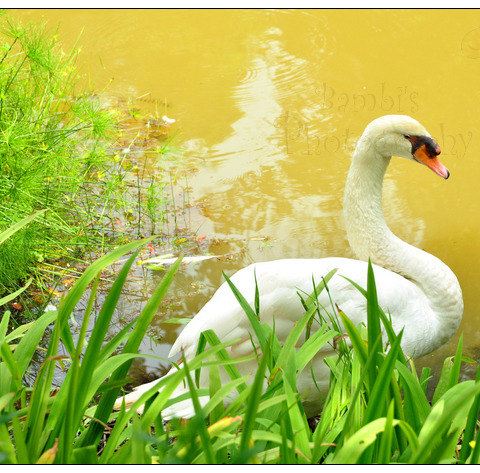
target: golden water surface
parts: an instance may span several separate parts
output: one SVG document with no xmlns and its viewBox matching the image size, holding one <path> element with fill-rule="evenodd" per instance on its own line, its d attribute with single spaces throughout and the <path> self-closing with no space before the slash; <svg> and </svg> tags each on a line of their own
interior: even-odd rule
<svg viewBox="0 0 480 473">
<path fill-rule="evenodd" d="M 283 11 L 261 10 L 236 11 L 36 10 L 11 13 L 25 20 L 47 20 L 50 28 L 58 28 L 59 37 L 66 48 L 78 41 L 82 49 L 78 64 L 84 82 L 96 90 L 119 96 L 145 97 L 145 105 L 175 118 L 176 144 L 184 149 L 185 155 L 200 158 L 199 170 L 188 177 L 193 201 L 201 211 L 193 218 L 199 234 L 207 236 L 211 254 L 230 252 L 238 255 L 228 262 L 208 261 L 182 271 L 174 288 L 179 303 L 169 316 L 190 317 L 202 306 L 221 281 L 221 270 L 235 270 L 251 262 L 289 257 L 351 256 L 341 217 L 343 185 L 355 141 L 369 120 L 387 113 L 409 114 L 423 123 L 437 140 L 452 177 L 446 182 L 424 168 L 402 160 L 393 160 L 386 179 L 384 193 L 385 214 L 391 229 L 404 239 L 440 257 L 454 270 L 464 291 L 465 313 L 462 325 L 468 355 L 477 356 L 480 343 L 480 218 L 480 127 L 480 11 L 339 11 L 331 10 Z M 178 329 L 156 320 L 155 328 L 161 340 L 145 344 L 144 349 L 164 356 Z M 459 334 L 446 346 L 421 361 L 433 366 L 453 351 Z"/>
</svg>

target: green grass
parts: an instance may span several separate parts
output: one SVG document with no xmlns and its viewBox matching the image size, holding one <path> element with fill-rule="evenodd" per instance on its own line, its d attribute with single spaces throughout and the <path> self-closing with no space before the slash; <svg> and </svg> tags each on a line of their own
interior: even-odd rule
<svg viewBox="0 0 480 473">
<path fill-rule="evenodd" d="M 447 359 L 432 401 L 427 398 L 428 369 L 419 376 L 412 361 L 403 354 L 400 344 L 402 334 L 395 334 L 387 316 L 378 305 L 373 270 L 369 265 L 368 288 L 360 290 L 368 301 L 368 326 L 355 327 L 344 313 L 328 313 L 316 303 L 316 295 L 328 289 L 329 273 L 304 301 L 305 313 L 283 343 L 278 340 L 273 329 L 258 320 L 261 301 L 250 307 L 231 281 L 227 279 L 239 303 L 252 323 L 252 339 L 261 348 L 257 353 L 259 367 L 251 384 L 246 383 L 226 349 L 234 341 L 221 342 L 212 330 L 204 332 L 195 358 L 184 362 L 182 369 L 162 379 L 129 408 L 114 412 L 112 405 L 127 380 L 129 366 L 137 355 L 138 347 L 179 266 L 180 260 L 168 271 L 135 321 L 107 344 L 104 338 L 131 266 L 144 240 L 119 247 L 90 265 L 62 301 L 57 312 L 47 312 L 33 322 L 9 331 L 9 311 L 4 313 L 0 322 L 0 461 L 4 463 L 439 463 L 478 463 L 480 450 L 478 418 L 480 407 L 480 373 L 475 380 L 459 382 L 462 353 L 461 339 L 454 357 Z M 330 389 L 314 430 L 310 428 L 297 391 L 297 376 L 325 344 L 336 345 L 336 354 L 324 360 L 330 370 Z M 127 253 L 131 254 L 111 287 L 88 338 L 86 333 L 100 273 Z M 164 408 L 184 398 L 169 399 L 181 382 L 187 383 L 196 415 L 188 421 L 173 420 L 164 425 L 160 414 Z M 68 322 L 73 309 L 88 288 L 92 289 L 79 334 L 74 341 Z M 23 381 L 42 339 L 48 343 L 33 386 L 28 386 Z M 60 387 L 53 386 L 54 369 L 60 363 L 67 367 L 65 379 Z M 207 388 L 198 386 L 199 369 L 209 364 L 210 384 Z M 223 398 L 235 391 L 239 394 L 232 404 L 224 407 Z M 34 215 L 17 226 L 20 231 L 42 215 Z M 210 401 L 202 408 L 198 397 L 210 393 Z M 223 369 L 231 380 L 222 384 L 219 377 Z M 0 234 L 0 241 L 12 238 L 12 231 Z M 66 347 L 67 355 L 59 355 L 60 342 Z M 146 402 L 143 414 L 137 414 L 137 408 Z M 389 340 L 382 340 L 382 326 Z M 320 323 L 311 325 L 312 316 Z M 311 332 L 304 341 L 308 326 Z"/>
<path fill-rule="evenodd" d="M 63 53 L 55 36 L 48 34 L 43 26 L 33 25 L 22 26 L 11 22 L 6 13 L 0 17 L 0 230 L 4 230 L 20 219 L 39 209 L 46 209 L 42 219 L 18 232 L 0 247 L 0 292 L 13 287 L 32 274 L 32 267 L 37 263 L 64 255 L 74 256 L 79 246 L 86 245 L 86 231 L 94 214 L 86 213 L 83 206 L 84 189 L 98 170 L 104 169 L 108 161 L 106 150 L 111 141 L 115 118 L 111 111 L 103 109 L 96 98 L 77 90 L 76 52 Z"/>
<path fill-rule="evenodd" d="M 22 315 L 23 320 L 36 317 L 36 311 L 29 312 L 31 305 L 43 306 L 65 279 L 70 280 L 90 261 L 117 245 L 156 234 L 159 238 L 153 244 L 161 251 L 171 250 L 172 236 L 188 234 L 188 222 L 181 223 L 182 206 L 175 202 L 174 186 L 179 188 L 183 175 L 189 174 L 182 166 L 182 155 L 170 144 L 173 138 L 158 116 L 129 111 L 134 104 L 83 90 L 80 85 L 82 80 L 76 67 L 77 49 L 62 51 L 58 37 L 41 24 L 17 24 L 4 12 L 0 17 L 0 231 L 7 229 L 20 220 L 38 210 L 45 210 L 41 218 L 17 232 L 0 247 L 0 296 L 14 292 L 33 280 L 32 286 L 19 301 L 26 310 Z M 188 188 L 182 198 L 188 206 Z"/>
</svg>

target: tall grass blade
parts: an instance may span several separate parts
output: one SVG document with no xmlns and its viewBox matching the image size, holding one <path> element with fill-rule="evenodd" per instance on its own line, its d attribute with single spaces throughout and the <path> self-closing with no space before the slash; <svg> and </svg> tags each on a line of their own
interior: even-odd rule
<svg viewBox="0 0 480 473">
<path fill-rule="evenodd" d="M 37 379 L 36 389 L 33 392 L 27 419 L 28 440 L 27 444 L 32 457 L 37 457 L 42 447 L 41 439 L 45 418 L 47 405 L 50 395 L 49 391 L 52 383 L 56 356 L 60 338 L 69 317 L 88 286 L 101 271 L 116 261 L 125 254 L 138 248 L 150 240 L 148 239 L 130 243 L 116 249 L 92 263 L 75 283 L 60 304 L 56 323 L 53 332 L 51 336 L 46 355 L 45 368 L 39 375 Z"/>
<path fill-rule="evenodd" d="M 349 438 L 343 446 L 338 450 L 337 450 L 333 459 L 333 463 L 340 464 L 355 464 L 367 448 L 375 442 L 379 433 L 384 432 L 388 420 L 384 418 L 378 418 L 364 426 Z M 391 428 L 399 424 L 399 420 L 393 419 L 390 425 Z"/>
<path fill-rule="evenodd" d="M 165 295 L 173 280 L 173 278 L 181 263 L 180 257 L 169 269 L 145 306 L 139 316 L 135 327 L 128 339 L 122 353 L 136 353 L 145 334 Z M 113 388 L 103 394 L 95 413 L 95 417 L 103 422 L 107 422 L 112 409 L 119 392 L 119 388 Z M 103 431 L 99 423 L 91 423 L 82 445 L 84 446 L 95 443 Z M 112 382 L 124 379 L 128 372 L 131 362 L 126 362 L 124 365 L 116 369 L 111 378 Z"/>
<path fill-rule="evenodd" d="M 7 229 L 0 233 L 0 245 L 16 233 L 21 229 L 36 219 L 46 211 L 46 209 L 42 209 L 24 218 L 12 225 L 7 228 Z"/>
<path fill-rule="evenodd" d="M 300 410 L 297 397 L 298 395 L 292 388 L 289 381 L 284 377 L 283 387 L 286 395 L 287 415 L 291 425 L 291 430 L 293 434 L 292 441 L 293 439 L 295 445 L 303 455 L 299 457 L 300 463 L 309 462 L 311 459 L 311 451 L 309 443 L 309 428 L 304 413 Z"/>
<path fill-rule="evenodd" d="M 187 380 L 195 413 L 195 417 L 192 419 L 192 423 L 194 422 L 198 432 L 206 459 L 208 464 L 215 464 L 215 454 L 213 450 L 209 434 L 206 425 L 204 416 L 195 385 L 192 379 L 186 358 L 184 356 L 182 359 L 184 367 L 184 373 Z"/>
<path fill-rule="evenodd" d="M 447 357 L 444 361 L 440 375 L 440 377 L 434 392 L 432 400 L 432 404 L 434 404 L 446 393 L 449 388 L 450 384 L 450 379 L 452 378 L 453 362 L 453 357 Z"/>
<path fill-rule="evenodd" d="M 107 333 L 113 314 L 118 302 L 129 271 L 138 254 L 138 249 L 129 258 L 122 268 L 114 282 L 102 306 L 98 315 L 93 329 L 82 361 L 82 365 L 80 371 L 79 383 L 83 386 L 87 386 L 91 378 L 93 372 L 92 368 L 98 360 L 99 354 L 101 354 L 103 341 Z M 80 406 L 84 403 L 81 397 L 78 398 Z"/>
<path fill-rule="evenodd" d="M 412 463 L 423 463 L 428 461 L 429 456 L 449 427 L 457 418 L 462 418 L 465 423 L 468 410 L 470 409 L 473 399 L 480 391 L 480 385 L 476 384 L 472 381 L 468 381 L 453 387 L 442 396 L 433 407 L 422 428 L 418 437 L 419 443 L 419 447 L 415 455 L 413 455 L 410 461 Z"/>
<path fill-rule="evenodd" d="M 255 335 L 261 347 L 262 353 L 267 353 L 267 337 L 264 331 L 261 326 L 259 319 L 256 312 L 251 307 L 243 295 L 239 291 L 227 275 L 224 272 L 223 275 L 226 281 L 247 317 L 249 321 Z"/>
<path fill-rule="evenodd" d="M 450 388 L 457 384 L 459 379 L 461 367 L 462 360 L 463 340 L 463 334 L 461 334 L 458 341 L 457 346 L 456 352 L 454 357 L 453 364 L 450 374 L 448 388 Z"/>
<path fill-rule="evenodd" d="M 397 360 L 396 367 L 399 374 L 402 386 L 409 395 L 408 400 L 409 400 L 408 404 L 413 410 L 413 417 L 412 421 L 421 426 L 429 414 L 431 409 L 421 385 L 412 372 L 404 364 Z"/>
<path fill-rule="evenodd" d="M 367 322 L 368 344 L 368 352 L 370 356 L 377 340 L 380 338 L 380 344 L 379 348 L 381 349 L 382 345 L 378 300 L 373 269 L 370 259 L 368 263 L 367 286 Z M 377 355 L 375 358 L 375 363 L 371 365 L 368 371 L 369 386 L 372 388 L 375 382 L 377 374 L 377 369 L 381 363 L 381 358 Z"/>
<path fill-rule="evenodd" d="M 279 354 L 274 367 L 274 372 L 286 370 L 286 365 L 293 351 L 295 351 L 295 346 L 300 337 L 304 331 L 307 324 L 313 315 L 316 311 L 316 307 L 312 307 L 296 322 L 294 324 L 292 329 L 287 337 L 283 346 Z"/>
<path fill-rule="evenodd" d="M 344 313 L 343 311 L 339 310 L 338 312 L 341 318 L 342 322 L 349 337 L 353 347 L 359 358 L 364 366 L 368 357 L 368 349 L 358 330 L 351 321 Z"/>
<path fill-rule="evenodd" d="M 246 461 L 249 459 L 250 445 L 251 438 L 260 401 L 262 395 L 263 385 L 265 381 L 265 377 L 267 362 L 269 355 L 266 351 L 263 355 L 250 390 L 244 418 L 244 425 L 240 441 L 238 454 L 242 461 Z"/>
<path fill-rule="evenodd" d="M 227 364 L 223 365 L 223 367 L 226 372 L 233 381 L 239 379 L 243 381 L 239 384 L 237 388 L 238 392 L 240 393 L 247 388 L 246 384 L 243 380 L 242 376 L 235 365 Z M 211 347 L 221 347 L 222 344 L 217 335 L 210 329 L 203 332 L 205 338 Z M 226 350 L 222 348 L 220 348 L 217 353 L 217 356 L 220 361 L 228 361 L 231 359 Z"/>
<path fill-rule="evenodd" d="M 365 414 L 366 421 L 367 423 L 381 416 L 385 410 L 385 403 L 390 385 L 390 380 L 393 375 L 393 371 L 397 357 L 403 333 L 403 331 L 400 333 L 391 349 L 387 355 L 381 366 L 376 380 L 372 387 L 368 402 L 367 408 Z"/>
<path fill-rule="evenodd" d="M 329 329 L 327 325 L 323 325 L 312 335 L 307 340 L 298 350 L 296 355 L 297 371 L 301 372 L 310 361 L 314 358 L 324 345 L 334 338 L 339 333 Z"/>
<path fill-rule="evenodd" d="M 0 299 L 0 306 L 4 305 L 18 297 L 21 294 L 29 287 L 33 280 L 33 278 L 30 278 L 25 285 L 20 288 L 14 292 L 5 296 L 1 298 Z"/>
<path fill-rule="evenodd" d="M 394 432 L 393 424 L 394 414 L 394 401 L 391 401 L 390 405 L 389 405 L 386 418 L 385 427 L 382 435 L 378 453 L 377 462 L 381 464 L 385 464 L 389 463 L 391 458 L 391 454 Z"/>
<path fill-rule="evenodd" d="M 476 394 L 474 401 L 468 415 L 466 423 L 465 429 L 462 440 L 462 444 L 459 459 L 460 463 L 466 463 L 467 460 L 472 450 L 470 443 L 474 440 L 475 430 L 479 418 L 480 412 L 480 394 Z M 476 378 L 475 380 L 477 384 L 480 384 L 480 367 L 478 367 L 476 373 Z"/>
</svg>

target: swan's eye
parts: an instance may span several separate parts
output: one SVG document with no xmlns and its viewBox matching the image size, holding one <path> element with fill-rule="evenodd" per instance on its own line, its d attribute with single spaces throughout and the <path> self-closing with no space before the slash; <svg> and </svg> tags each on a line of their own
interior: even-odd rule
<svg viewBox="0 0 480 473">
<path fill-rule="evenodd" d="M 403 135 L 406 139 L 410 140 L 411 138 L 411 136 L 409 135 Z"/>
</svg>

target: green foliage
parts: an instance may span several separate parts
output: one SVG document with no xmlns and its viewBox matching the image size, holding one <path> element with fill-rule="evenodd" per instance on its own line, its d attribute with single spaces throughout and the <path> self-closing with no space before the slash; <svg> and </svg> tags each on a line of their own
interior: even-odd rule
<svg viewBox="0 0 480 473">
<path fill-rule="evenodd" d="M 17 221 L 39 209 L 46 210 L 41 219 L 19 231 L 0 247 L 0 293 L 11 289 L 32 273 L 32 266 L 39 262 L 67 255 L 73 257 L 78 254 L 78 248 L 87 244 L 86 230 L 91 224 L 94 214 L 85 211 L 89 185 L 94 180 L 95 172 L 106 167 L 109 159 L 106 150 L 110 143 L 115 120 L 113 113 L 103 108 L 95 97 L 78 93 L 76 84 L 77 74 L 75 67 L 76 51 L 66 54 L 60 49 L 56 37 L 46 33 L 45 28 L 40 26 L 23 26 L 11 23 L 6 14 L 0 20 L 0 231 L 8 228 Z"/>
<path fill-rule="evenodd" d="M 29 325 L 27 330 L 17 330 L 6 336 L 9 313 L 5 313 L 1 319 L 2 335 L 0 339 L 0 395 L 2 411 L 0 415 L 0 450 L 3 461 L 26 462 L 44 462 L 49 454 L 58 461 L 66 462 L 91 460 L 96 450 L 89 445 L 81 448 L 82 437 L 78 437 L 78 428 L 85 420 L 85 412 L 95 396 L 99 400 L 96 416 L 97 423 L 104 417 L 108 421 L 115 398 L 119 395 L 120 384 L 114 382 L 119 378 L 123 379 L 133 358 L 152 316 L 156 311 L 180 263 L 173 265 L 167 273 L 130 332 L 126 332 L 109 347 L 110 352 L 106 357 L 101 345 L 119 295 L 136 253 L 127 261 L 105 302 L 95 324 L 90 340 L 86 343 L 85 330 L 81 330 L 75 346 L 67 322 L 73 309 L 91 283 L 95 286 L 101 271 L 129 252 L 138 250 L 146 241 L 139 241 L 119 247 L 98 260 L 85 271 L 62 301 L 57 312 L 47 312 Z M 32 389 L 23 385 L 22 378 L 29 366 L 48 325 L 54 324 L 49 337 L 48 349 Z M 51 397 L 55 364 L 59 360 L 58 351 L 60 340 L 70 350 L 67 356 L 70 366 L 66 377 L 55 397 Z M 82 429 L 86 435 L 97 424 L 90 423 Z M 118 349 L 123 341 L 124 347 L 118 355 L 111 355 L 112 351 Z M 88 322 L 88 312 L 83 322 L 82 329 Z M 103 384 L 108 377 L 110 381 L 109 388 Z M 75 439 L 79 445 L 73 449 Z M 86 312 L 91 310 L 90 302 Z"/>
<path fill-rule="evenodd" d="M 401 334 L 395 335 L 389 320 L 378 306 L 373 271 L 370 265 L 367 289 L 361 291 L 367 299 L 369 323 L 374 321 L 374 328 L 353 325 L 342 311 L 327 314 L 315 298 L 328 288 L 330 273 L 304 302 L 306 310 L 282 345 L 271 327 L 260 323 L 261 307 L 257 299 L 254 310 L 229 280 L 230 286 L 251 321 L 255 344 L 258 369 L 252 384 L 246 383 L 227 349 L 236 341 L 221 342 L 212 330 L 204 331 L 194 359 L 182 360 L 182 368 L 161 379 L 127 409 L 123 403 L 119 412 L 113 412 L 113 402 L 126 380 L 127 372 L 142 339 L 175 274 L 180 262 L 171 267 L 136 321 L 106 344 L 103 339 L 137 251 L 144 241 L 123 245 L 93 263 L 65 296 L 57 312 L 48 312 L 26 326 L 8 332 L 9 313 L 5 312 L 0 322 L 0 461 L 4 463 L 394 463 L 478 463 L 478 420 L 480 401 L 480 374 L 475 381 L 458 381 L 462 355 L 461 340 L 454 359 L 445 366 L 442 383 L 432 404 L 425 395 L 425 372 L 419 379 L 412 361 L 407 360 L 401 349 Z M 324 361 L 330 369 L 330 387 L 315 429 L 309 427 L 297 387 L 298 374 L 309 367 L 314 356 L 327 346 L 337 350 Z M 133 253 L 124 265 L 105 300 L 88 340 L 84 328 L 88 322 L 100 272 L 127 253 Z M 193 401 L 195 416 L 186 422 L 176 418 L 164 425 L 161 410 L 189 397 Z M 88 287 L 93 288 L 79 335 L 74 341 L 68 325 L 71 312 Z M 46 330 L 48 346 L 33 386 L 24 385 L 23 378 Z M 53 386 L 53 372 L 58 362 L 68 365 L 66 377 L 59 389 Z M 199 386 L 200 371 L 209 366 L 209 389 Z M 171 399 L 176 387 L 183 382 L 188 388 L 187 394 Z M 237 397 L 227 408 L 223 400 L 236 392 Z M 382 331 L 388 334 L 390 350 L 381 340 Z M 61 341 L 69 352 L 62 357 L 58 351 Z M 312 331 L 306 341 L 300 343 L 308 325 Z M 199 398 L 210 394 L 210 399 L 203 407 Z M 332 327 L 330 321 L 337 319 L 344 323 Z M 231 379 L 221 383 L 222 371 Z M 144 404 L 142 414 L 136 411 Z"/>
</svg>

